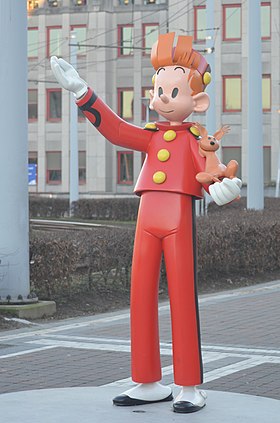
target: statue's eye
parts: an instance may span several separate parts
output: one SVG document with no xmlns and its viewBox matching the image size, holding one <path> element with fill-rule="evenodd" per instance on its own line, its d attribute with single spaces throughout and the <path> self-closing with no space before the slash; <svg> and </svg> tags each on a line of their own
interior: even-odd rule
<svg viewBox="0 0 280 423">
<path fill-rule="evenodd" d="M 172 95 L 172 98 L 175 98 L 178 94 L 178 90 L 179 92 L 178 88 L 174 88 L 171 95 Z"/>
<path fill-rule="evenodd" d="M 208 140 L 211 140 L 211 137 L 208 137 Z"/>
<path fill-rule="evenodd" d="M 163 91 L 162 87 L 159 87 L 158 90 L 158 94 L 159 98 L 163 93 Z"/>
</svg>

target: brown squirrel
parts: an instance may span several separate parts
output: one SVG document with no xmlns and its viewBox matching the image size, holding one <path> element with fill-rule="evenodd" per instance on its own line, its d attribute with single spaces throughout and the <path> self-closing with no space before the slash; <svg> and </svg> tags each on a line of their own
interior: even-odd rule
<svg viewBox="0 0 280 423">
<path fill-rule="evenodd" d="M 199 132 L 201 137 L 198 142 L 199 144 L 199 153 L 201 156 L 206 158 L 206 164 L 204 172 L 199 172 L 196 176 L 197 181 L 201 183 L 206 183 L 221 182 L 224 177 L 232 179 L 235 177 L 238 169 L 238 163 L 236 160 L 232 160 L 226 165 L 222 164 L 219 158 L 215 153 L 220 147 L 219 142 L 224 135 L 229 132 L 230 128 L 228 125 L 222 127 L 212 136 L 208 135 L 208 133 L 206 129 L 198 123 L 196 123 L 193 125 Z"/>
</svg>

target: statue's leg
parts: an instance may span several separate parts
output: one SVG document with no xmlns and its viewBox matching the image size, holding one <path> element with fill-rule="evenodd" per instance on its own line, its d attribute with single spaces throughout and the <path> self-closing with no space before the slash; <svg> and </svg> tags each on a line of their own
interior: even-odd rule
<svg viewBox="0 0 280 423">
<path fill-rule="evenodd" d="M 182 197 L 180 215 L 181 217 L 177 227 L 170 235 L 164 238 L 163 245 L 168 281 L 171 308 L 173 351 L 174 377 L 175 384 L 183 386 L 173 405 L 174 411 L 178 412 L 187 413 L 197 411 L 205 405 L 205 396 L 201 391 L 197 390 L 196 385 L 202 384 L 203 374 L 201 351 L 200 333 L 196 281 L 196 243 L 194 202 L 191 197 Z"/>
<path fill-rule="evenodd" d="M 139 383 L 134 387 L 124 392 L 113 400 L 114 405 L 137 405 L 154 402 L 163 401 L 169 401 L 173 399 L 171 388 L 160 384 L 161 376 L 161 368 L 159 344 L 158 315 L 158 289 L 162 251 L 161 239 L 155 235 L 151 233 L 149 224 L 150 220 L 151 210 L 155 204 L 146 205 L 141 204 L 138 219 L 134 247 L 131 281 L 131 351 L 132 373 L 132 381 Z"/>
</svg>

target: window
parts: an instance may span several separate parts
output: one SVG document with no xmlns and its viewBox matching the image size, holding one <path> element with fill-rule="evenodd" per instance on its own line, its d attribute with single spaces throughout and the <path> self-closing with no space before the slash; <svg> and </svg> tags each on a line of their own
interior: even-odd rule
<svg viewBox="0 0 280 423">
<path fill-rule="evenodd" d="M 262 2 L 261 5 L 261 36 L 263 40 L 272 38 L 271 37 L 271 6 L 270 2 Z"/>
<path fill-rule="evenodd" d="M 33 9 L 37 9 L 39 6 L 39 0 L 27 0 L 27 9 L 28 13 L 32 12 Z"/>
<path fill-rule="evenodd" d="M 118 25 L 118 56 L 125 56 L 132 55 L 133 53 L 133 25 Z"/>
<path fill-rule="evenodd" d="M 36 121 L 38 117 L 38 90 L 36 89 L 29 89 L 28 92 L 28 120 L 31 121 Z"/>
<path fill-rule="evenodd" d="M 118 167 L 118 184 L 131 185 L 133 184 L 133 151 L 118 151 L 117 153 Z"/>
<path fill-rule="evenodd" d="M 263 156 L 264 174 L 264 183 L 269 184 L 271 181 L 271 150 L 270 146 L 265 146 L 263 149 Z"/>
<path fill-rule="evenodd" d="M 38 28 L 28 28 L 28 58 L 34 58 L 38 57 Z"/>
<path fill-rule="evenodd" d="M 143 48 L 146 50 L 143 50 L 143 54 L 146 55 L 150 55 L 151 51 L 152 45 L 157 41 L 159 32 L 159 25 L 157 24 L 143 24 L 143 36 L 142 34 L 143 40 Z"/>
<path fill-rule="evenodd" d="M 262 78 L 262 107 L 263 111 L 270 111 L 271 109 L 271 79 L 270 75 L 263 75 Z"/>
<path fill-rule="evenodd" d="M 48 27 L 47 30 L 47 56 L 49 57 L 53 55 L 60 57 L 61 55 L 62 35 L 62 29 L 59 25 L 55 27 Z"/>
<path fill-rule="evenodd" d="M 79 171 L 79 184 L 81 185 L 86 183 L 86 152 L 84 151 L 79 151 L 78 155 Z"/>
<path fill-rule="evenodd" d="M 241 77 L 240 75 L 238 76 L 223 76 L 223 111 L 226 112 L 236 112 L 241 111 Z"/>
<path fill-rule="evenodd" d="M 228 41 L 232 41 L 241 40 L 241 4 L 226 4 L 228 5 L 223 5 L 223 40 Z"/>
<path fill-rule="evenodd" d="M 76 36 L 76 40 L 77 44 L 85 44 L 85 41 L 87 38 L 86 34 L 87 30 L 86 26 L 82 25 L 72 25 L 71 27 L 71 31 L 74 31 Z M 86 47 L 82 46 L 79 46 L 77 52 L 78 55 L 82 55 L 86 54 Z"/>
<path fill-rule="evenodd" d="M 194 9 L 194 40 L 197 42 L 205 42 L 206 38 L 206 30 L 205 32 L 206 24 L 206 6 L 195 6 Z"/>
<path fill-rule="evenodd" d="M 62 96 L 61 89 L 48 89 L 47 92 L 47 120 L 50 121 L 59 121 L 61 120 L 62 110 Z"/>
<path fill-rule="evenodd" d="M 235 160 L 237 161 L 239 165 L 237 175 L 235 175 L 239 178 L 241 178 L 242 161 L 240 160 L 242 159 L 241 154 L 241 147 L 222 147 L 222 162 L 226 165 L 228 164 L 230 160 Z"/>
<path fill-rule="evenodd" d="M 46 180 L 47 184 L 53 185 L 57 184 L 61 184 L 61 152 L 46 152 L 46 160 L 47 172 L 47 176 Z"/>
<path fill-rule="evenodd" d="M 37 185 L 37 152 L 29 152 L 28 155 L 28 185 Z"/>
<path fill-rule="evenodd" d="M 134 96 L 133 89 L 131 88 L 119 88 L 118 91 L 118 115 L 122 118 L 126 120 L 132 120 L 133 118 L 133 100 Z"/>
<path fill-rule="evenodd" d="M 159 118 L 158 114 L 154 110 L 150 110 L 148 106 L 149 103 L 147 101 L 147 106 L 146 108 L 142 101 L 142 120 L 146 122 L 153 121 L 157 121 Z M 143 88 L 142 91 L 142 97 L 148 99 L 150 99 L 150 96 L 149 91 L 154 88 L 150 87 L 152 88 Z"/>
</svg>

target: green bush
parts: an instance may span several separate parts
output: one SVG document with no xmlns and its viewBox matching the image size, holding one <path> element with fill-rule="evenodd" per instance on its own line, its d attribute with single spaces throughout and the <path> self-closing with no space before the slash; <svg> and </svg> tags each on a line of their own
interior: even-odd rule
<svg viewBox="0 0 280 423">
<path fill-rule="evenodd" d="M 40 297 L 45 296 L 50 298 L 60 290 L 76 290 L 78 280 L 78 289 L 99 291 L 104 289 L 119 290 L 128 290 L 130 283 L 130 269 L 131 265 L 134 235 L 134 228 L 108 228 L 96 227 L 90 230 L 80 231 L 61 231 L 57 232 L 31 231 L 31 252 L 34 263 L 31 267 L 31 280 L 36 292 Z M 245 203 L 237 202 L 222 208 L 210 206 L 208 216 L 197 218 L 198 276 L 199 284 L 206 284 L 211 280 L 222 278 L 241 277 L 247 277 L 280 270 L 280 215 L 278 206 L 280 202 L 274 202 L 269 200 L 264 211 L 247 211 L 244 207 Z M 166 275 L 163 265 L 162 270 L 162 281 L 165 285 Z"/>
<path fill-rule="evenodd" d="M 139 198 L 135 196 L 130 198 L 114 198 L 92 199 L 83 199 L 76 202 L 73 207 L 74 216 L 77 218 L 87 220 L 100 220 L 123 221 L 132 221 L 136 220 L 139 203 Z M 29 201 L 30 217 L 33 218 L 43 217 L 54 218 L 69 217 L 69 200 L 58 198 L 48 198 L 31 195 Z"/>
</svg>

